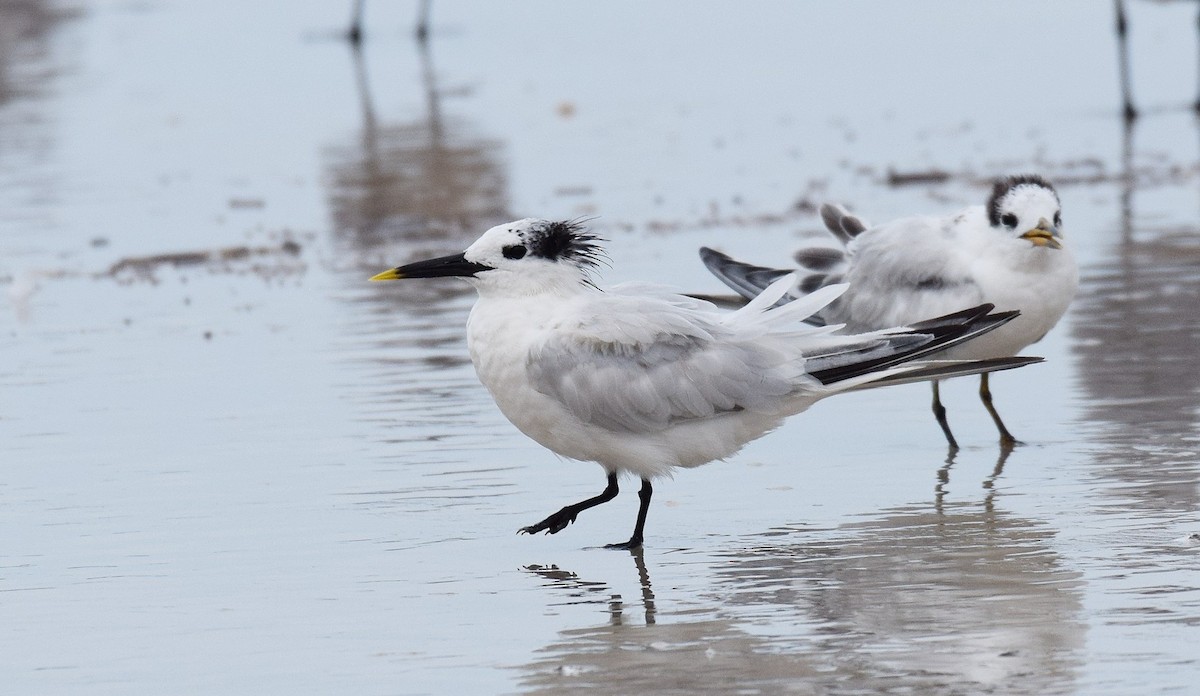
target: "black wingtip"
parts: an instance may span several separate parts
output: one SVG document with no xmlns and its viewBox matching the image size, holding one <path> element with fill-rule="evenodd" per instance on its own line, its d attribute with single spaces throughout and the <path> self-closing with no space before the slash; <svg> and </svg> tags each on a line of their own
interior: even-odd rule
<svg viewBox="0 0 1200 696">
<path fill-rule="evenodd" d="M 951 325 L 960 325 L 987 315 L 995 308 L 993 303 L 984 303 L 961 311 L 910 324 L 909 328 L 920 330 Z"/>
<path fill-rule="evenodd" d="M 894 337 L 910 339 L 914 336 L 927 335 L 928 339 L 914 344 L 889 355 L 814 371 L 810 374 L 824 384 L 828 385 L 886 369 L 936 353 L 996 329 L 1019 315 L 1017 310 L 990 314 L 995 305 L 985 303 L 962 311 L 909 325 L 906 329 L 896 331 Z"/>
<path fill-rule="evenodd" d="M 885 377 L 855 388 L 856 390 L 898 385 L 922 381 L 946 379 L 977 374 L 1004 371 L 1044 362 L 1045 358 L 1033 356 L 1015 356 L 1006 358 L 998 358 L 970 361 L 952 361 L 942 364 L 934 360 L 932 364 L 898 374 Z"/>
</svg>

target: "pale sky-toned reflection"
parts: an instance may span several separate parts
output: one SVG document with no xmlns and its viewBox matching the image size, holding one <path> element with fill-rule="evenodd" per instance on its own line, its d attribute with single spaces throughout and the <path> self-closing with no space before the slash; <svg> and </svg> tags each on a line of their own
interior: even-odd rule
<svg viewBox="0 0 1200 696">
<path fill-rule="evenodd" d="M 654 609 L 653 565 L 635 556 L 643 596 L 619 597 L 602 582 L 591 582 L 559 569 L 533 568 L 565 602 L 608 604 L 611 620 L 599 626 L 567 630 L 526 669 L 525 684 L 537 692 L 582 687 L 602 693 L 724 693 L 735 686 L 769 692 L 795 689 L 802 693 L 856 693 L 884 683 L 892 689 L 925 693 L 1002 692 L 1036 694 L 1071 691 L 1085 637 L 1079 574 L 1065 567 L 1050 546 L 1055 533 L 1044 524 L 1015 517 L 989 498 L 983 502 L 910 505 L 834 529 L 778 528 L 759 538 L 741 539 L 742 547 L 712 554 L 713 585 L 699 592 L 716 600 L 709 610 L 667 614 Z M 658 590 L 659 603 L 673 604 L 669 590 Z M 729 678 L 732 664 L 740 664 L 738 680 Z"/>
<path fill-rule="evenodd" d="M 1197 460 L 1198 140 L 1191 111 L 1195 4 L 1131 2 L 1134 88 L 1145 116 L 1122 141 L 1109 3 L 937 3 L 917 14 L 910 3 L 758 3 L 752 9 L 669 0 L 653 3 L 438 3 L 427 48 L 411 40 L 412 4 L 372 2 L 361 54 L 337 39 L 348 8 L 332 2 L 50 3 L 0 0 L 0 529 L 0 646 L 6 688 L 16 693 L 300 693 L 714 692 L 1127 693 L 1191 689 L 1197 664 Z M 842 201 L 877 221 L 980 202 L 988 176 L 1032 169 L 1057 180 L 1085 279 L 1077 305 L 1033 352 L 1049 359 L 994 384 L 1000 409 L 1024 444 L 1002 459 L 972 383 L 946 383 L 952 421 L 965 448 L 948 460 L 920 384 L 825 402 L 732 458 L 657 484 L 645 551 L 635 556 L 590 548 L 627 530 L 636 500 L 628 492 L 555 536 L 516 537 L 515 530 L 603 483 L 595 465 L 562 462 L 518 433 L 499 414 L 468 363 L 463 327 L 474 296 L 465 283 L 367 283 L 369 276 L 402 262 L 459 251 L 489 226 L 517 216 L 593 216 L 614 260 L 603 281 L 658 280 L 689 290 L 718 290 L 694 256 L 701 243 L 760 259 L 786 258 L 817 221 L 806 204 Z M 272 259 L 160 267 L 150 276 L 116 280 L 105 272 L 125 259 L 275 247 L 296 240 L 285 270 Z M 887 171 L 946 170 L 945 183 L 888 186 Z"/>
</svg>

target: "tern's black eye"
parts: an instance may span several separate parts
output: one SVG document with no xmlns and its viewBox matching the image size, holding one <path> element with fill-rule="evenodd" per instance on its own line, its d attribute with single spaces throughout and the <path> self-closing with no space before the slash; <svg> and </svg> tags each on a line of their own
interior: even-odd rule
<svg viewBox="0 0 1200 696">
<path fill-rule="evenodd" d="M 1053 221 L 1054 227 L 1062 227 L 1062 221 L 1061 212 L 1056 212 Z"/>
<path fill-rule="evenodd" d="M 522 245 L 509 245 L 511 246 L 506 246 L 502 249 L 502 253 L 505 258 L 512 259 L 521 259 L 526 255 L 527 251 L 526 247 Z"/>
<path fill-rule="evenodd" d="M 1011 229 L 1015 229 L 1018 223 L 1018 219 L 1016 215 L 1011 213 L 1005 213 L 999 218 L 1002 224 Z"/>
</svg>

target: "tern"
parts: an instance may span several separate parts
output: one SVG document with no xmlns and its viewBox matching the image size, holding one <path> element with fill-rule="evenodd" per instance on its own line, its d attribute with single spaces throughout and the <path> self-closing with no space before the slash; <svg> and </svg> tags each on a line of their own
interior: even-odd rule
<svg viewBox="0 0 1200 696">
<path fill-rule="evenodd" d="M 815 324 L 843 324 L 849 332 L 877 330 L 988 303 L 1003 311 L 1018 310 L 1021 316 L 982 339 L 967 342 L 941 354 L 941 358 L 974 360 L 1013 356 L 1048 333 L 1065 313 L 1078 288 L 1078 270 L 1072 253 L 1063 236 L 1061 205 L 1053 185 L 1038 175 L 1020 175 L 997 180 L 986 203 L 946 216 L 907 217 L 873 227 L 839 206 L 826 204 L 819 209 L 823 220 L 840 245 L 803 248 L 794 255 L 801 269 L 783 270 L 744 263 L 707 247 L 700 248 L 701 259 L 714 275 L 744 297 L 753 298 L 781 277 L 797 271 L 802 274 L 797 295 L 840 283 L 850 284 L 844 294 L 808 319 Z M 994 407 L 986 371 L 980 377 L 979 396 L 998 429 L 1002 449 L 1018 444 Z M 952 450 L 958 447 L 941 402 L 938 381 L 932 380 L 932 410 Z"/>
<path fill-rule="evenodd" d="M 848 335 L 831 326 L 813 326 L 803 321 L 847 290 L 844 286 L 829 286 L 777 309 L 772 306 L 794 286 L 794 277 L 780 278 L 745 306 L 731 313 L 657 285 L 633 282 L 601 290 L 591 276 L 604 255 L 600 239 L 577 221 L 527 219 L 492 227 L 462 253 L 411 263 L 379 273 L 370 280 L 462 277 L 479 292 L 467 322 L 468 351 L 479 378 L 505 416 L 523 433 L 562 457 L 601 464 L 608 483 L 599 495 L 565 507 L 518 532 L 558 534 L 582 512 L 617 496 L 619 474 L 630 473 L 641 478 L 640 505 L 631 539 L 608 547 L 632 549 L 642 545 L 653 479 L 728 456 L 824 397 L 847 390 L 1018 367 L 1041 358 L 1011 358 L 973 362 L 924 360 L 941 349 L 971 340 L 1012 320 L 1017 312 L 992 313 L 988 303 L 946 316 L 888 329 Z"/>
</svg>

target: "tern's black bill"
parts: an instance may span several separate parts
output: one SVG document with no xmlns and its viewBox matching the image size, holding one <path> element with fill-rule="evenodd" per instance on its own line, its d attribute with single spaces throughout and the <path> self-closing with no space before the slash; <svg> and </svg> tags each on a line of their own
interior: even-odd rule
<svg viewBox="0 0 1200 696">
<path fill-rule="evenodd" d="M 463 253 L 416 262 L 382 272 L 374 276 L 369 280 L 376 281 L 415 278 L 450 277 L 459 277 L 472 276 L 476 273 L 492 269 L 491 267 L 466 260 Z"/>
</svg>

